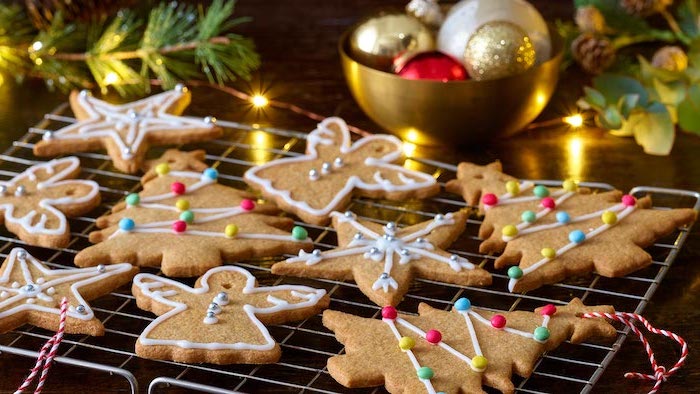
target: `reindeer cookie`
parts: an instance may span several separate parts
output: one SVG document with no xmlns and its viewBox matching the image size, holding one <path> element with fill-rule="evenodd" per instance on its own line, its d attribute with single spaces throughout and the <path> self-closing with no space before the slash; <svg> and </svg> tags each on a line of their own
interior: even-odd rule
<svg viewBox="0 0 700 394">
<path fill-rule="evenodd" d="M 275 202 L 281 209 L 295 214 L 306 222 L 321 225 L 328 223 L 330 212 L 346 209 L 353 194 L 373 198 L 383 198 L 400 201 L 413 198 L 420 199 L 429 197 L 439 192 L 439 186 L 433 177 L 424 173 L 410 170 L 395 164 L 402 156 L 402 142 L 395 137 L 387 135 L 377 135 L 366 137 L 352 143 L 346 123 L 341 118 L 328 118 L 319 124 L 317 128 L 309 134 L 305 156 L 280 159 L 249 169 L 244 176 L 245 181 L 253 188 L 261 191 L 264 197 Z"/>
</svg>

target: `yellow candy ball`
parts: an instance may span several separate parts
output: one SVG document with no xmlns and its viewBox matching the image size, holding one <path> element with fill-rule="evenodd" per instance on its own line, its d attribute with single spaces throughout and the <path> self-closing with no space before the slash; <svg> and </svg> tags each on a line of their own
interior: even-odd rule
<svg viewBox="0 0 700 394">
<path fill-rule="evenodd" d="M 483 356 L 479 355 L 476 356 L 471 359 L 471 364 L 473 368 L 478 370 L 482 370 L 486 368 L 488 364 L 488 360 Z"/>
<path fill-rule="evenodd" d="M 178 199 L 175 205 L 178 210 L 181 211 L 185 211 L 189 209 L 190 205 L 188 200 L 184 199 Z"/>
<path fill-rule="evenodd" d="M 517 235 L 518 233 L 518 229 L 513 225 L 507 225 L 502 228 L 502 235 L 509 237 L 513 237 Z"/>
<path fill-rule="evenodd" d="M 546 258 L 551 259 L 555 257 L 556 256 L 556 252 L 553 248 L 547 247 L 546 247 L 541 250 L 541 252 L 542 256 Z"/>
<path fill-rule="evenodd" d="M 515 195 L 519 194 L 520 190 L 519 183 L 516 181 L 507 181 L 505 187 L 506 187 L 506 191 L 512 195 Z"/>
<path fill-rule="evenodd" d="M 155 168 L 156 173 L 161 176 L 164 175 L 168 174 L 170 170 L 168 163 L 159 163 Z"/>
<path fill-rule="evenodd" d="M 562 184 L 562 188 L 568 192 L 576 192 L 578 189 L 578 185 L 575 181 L 571 180 L 565 180 Z"/>
<path fill-rule="evenodd" d="M 233 224 L 228 224 L 225 228 L 225 236 L 229 238 L 232 238 L 236 236 L 239 230 L 237 225 Z"/>
<path fill-rule="evenodd" d="M 413 338 L 409 337 L 402 337 L 399 341 L 399 345 L 400 349 L 404 351 L 411 350 L 415 345 L 415 341 Z"/>
<path fill-rule="evenodd" d="M 601 220 L 606 224 L 611 225 L 615 224 L 617 221 L 617 216 L 615 212 L 609 211 L 604 211 L 601 216 Z"/>
</svg>

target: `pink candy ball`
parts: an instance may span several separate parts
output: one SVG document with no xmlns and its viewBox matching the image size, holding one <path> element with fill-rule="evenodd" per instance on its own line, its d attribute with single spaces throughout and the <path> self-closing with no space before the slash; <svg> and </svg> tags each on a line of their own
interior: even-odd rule
<svg viewBox="0 0 700 394">
<path fill-rule="evenodd" d="M 556 205 L 556 204 L 553 198 L 549 197 L 546 197 L 542 199 L 541 202 L 542 207 L 549 209 L 554 209 Z"/>
<path fill-rule="evenodd" d="M 185 232 L 187 227 L 187 223 L 183 220 L 178 220 L 172 223 L 172 230 L 176 233 L 181 233 Z"/>
<path fill-rule="evenodd" d="M 483 204 L 491 206 L 496 205 L 498 202 L 498 198 L 495 194 L 489 193 L 483 195 L 482 200 Z"/>
<path fill-rule="evenodd" d="M 383 318 L 393 320 L 397 318 L 397 310 L 392 306 L 387 306 L 383 307 L 381 312 Z"/>
<path fill-rule="evenodd" d="M 547 304 L 549 305 L 545 305 L 540 311 L 540 314 L 544 316 L 551 316 L 556 313 L 557 308 L 556 307 L 556 306 L 552 304 Z"/>
<path fill-rule="evenodd" d="M 253 200 L 247 199 L 243 199 L 240 204 L 240 206 L 243 210 L 248 211 L 250 211 L 254 209 L 255 207 L 255 203 Z"/>
<path fill-rule="evenodd" d="M 621 199 L 622 204 L 627 207 L 630 207 L 635 205 L 636 203 L 636 198 L 630 195 L 623 195 Z"/>
<path fill-rule="evenodd" d="M 426 339 L 429 343 L 434 344 L 434 345 L 439 343 L 442 339 L 442 335 L 441 335 L 440 331 L 432 329 L 426 332 Z"/>
<path fill-rule="evenodd" d="M 502 315 L 497 315 L 499 314 L 495 315 L 491 318 L 491 325 L 495 328 L 500 329 L 506 326 L 506 318 Z"/>
<path fill-rule="evenodd" d="M 184 194 L 186 190 L 186 186 L 183 183 L 179 182 L 173 182 L 171 185 L 171 191 L 176 195 L 180 195 Z"/>
</svg>

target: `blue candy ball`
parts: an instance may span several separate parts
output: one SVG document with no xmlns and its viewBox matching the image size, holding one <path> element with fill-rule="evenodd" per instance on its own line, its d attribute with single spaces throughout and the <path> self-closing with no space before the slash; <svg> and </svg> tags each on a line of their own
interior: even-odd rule
<svg viewBox="0 0 700 394">
<path fill-rule="evenodd" d="M 204 170 L 203 175 L 210 179 L 215 180 L 217 179 L 219 174 L 217 170 L 213 168 L 208 168 Z"/>
<path fill-rule="evenodd" d="M 129 231 L 133 230 L 135 226 L 135 223 L 132 219 L 128 218 L 122 218 L 119 222 L 119 227 L 120 229 L 125 231 Z"/>
<path fill-rule="evenodd" d="M 563 211 L 560 211 L 556 213 L 556 219 L 559 223 L 563 223 L 564 224 L 569 223 L 571 219 L 568 213 Z"/>
<path fill-rule="evenodd" d="M 586 240 L 586 236 L 584 232 L 580 230 L 575 230 L 569 233 L 569 241 L 579 244 L 577 243 L 581 243 Z"/>
<path fill-rule="evenodd" d="M 471 301 L 467 298 L 464 297 L 460 298 L 455 302 L 454 307 L 459 311 L 465 311 L 469 310 L 471 306 Z"/>
</svg>

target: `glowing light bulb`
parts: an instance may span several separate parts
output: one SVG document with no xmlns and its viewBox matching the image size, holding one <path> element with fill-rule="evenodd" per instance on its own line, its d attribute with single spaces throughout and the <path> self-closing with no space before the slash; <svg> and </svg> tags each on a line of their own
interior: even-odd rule
<svg viewBox="0 0 700 394">
<path fill-rule="evenodd" d="M 568 116 L 563 118 L 563 121 L 571 126 L 575 128 L 581 127 L 583 124 L 583 116 L 580 114 L 573 114 L 575 115 Z"/>
<path fill-rule="evenodd" d="M 251 100 L 253 106 L 259 108 L 264 107 L 268 105 L 269 101 L 266 97 L 263 96 L 258 94 L 259 95 L 254 95 Z"/>
<path fill-rule="evenodd" d="M 104 84 L 107 85 L 109 85 L 114 84 L 119 81 L 119 76 L 114 72 L 110 72 L 105 76 L 104 80 Z"/>
<path fill-rule="evenodd" d="M 43 43 L 40 41 L 36 41 L 32 44 L 31 49 L 34 51 L 38 51 L 42 49 L 43 47 Z"/>
</svg>

